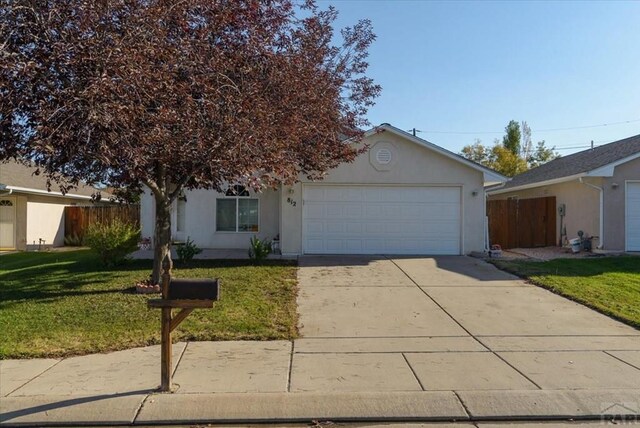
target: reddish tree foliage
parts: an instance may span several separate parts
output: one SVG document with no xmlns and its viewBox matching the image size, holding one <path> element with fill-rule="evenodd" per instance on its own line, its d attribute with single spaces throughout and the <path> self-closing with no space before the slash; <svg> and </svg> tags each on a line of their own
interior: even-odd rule
<svg viewBox="0 0 640 428">
<path fill-rule="evenodd" d="M 168 251 L 170 238 L 170 205 L 183 188 L 221 189 L 226 183 L 238 182 L 259 189 L 295 182 L 302 175 L 320 179 L 327 170 L 356 157 L 353 148 L 341 142 L 346 137 L 358 138 L 365 123 L 364 115 L 381 89 L 365 76 L 367 51 L 374 38 L 369 20 L 342 30 L 340 46 L 333 45 L 333 25 L 338 13 L 332 8 L 321 10 L 311 1 L 297 7 L 292 0 L 170 0 L 0 0 L 0 137 L 0 159 L 15 158 L 33 162 L 65 190 L 82 180 L 131 190 L 146 185 L 155 195 L 156 217 L 154 277 L 157 281 L 159 264 Z"/>
</svg>

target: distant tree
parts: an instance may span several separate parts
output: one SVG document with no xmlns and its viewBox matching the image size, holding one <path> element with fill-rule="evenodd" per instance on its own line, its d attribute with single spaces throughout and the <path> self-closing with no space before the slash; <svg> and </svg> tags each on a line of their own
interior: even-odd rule
<svg viewBox="0 0 640 428">
<path fill-rule="evenodd" d="M 526 121 L 522 121 L 520 127 L 521 125 L 521 145 L 520 156 L 524 159 L 528 159 L 531 154 L 533 150 L 533 147 L 531 135 L 531 129 Z"/>
<path fill-rule="evenodd" d="M 496 139 L 493 146 L 489 147 L 482 144 L 481 140 L 476 139 L 473 144 L 463 147 L 461 155 L 468 159 L 493 169 L 503 175 L 511 177 L 543 164 L 558 157 L 558 153 L 554 152 L 555 147 L 547 148 L 544 140 L 537 143 L 536 148 L 532 148 L 531 130 L 526 121 L 520 124 L 512 119 L 505 129 L 505 134 L 501 140 Z"/>
<path fill-rule="evenodd" d="M 534 168 L 550 161 L 561 156 L 555 151 L 555 147 L 547 148 L 543 139 L 542 141 L 538 142 L 535 151 L 527 157 L 527 163 L 529 168 Z"/>
<path fill-rule="evenodd" d="M 475 162 L 485 165 L 488 163 L 491 152 L 491 149 L 483 145 L 480 139 L 475 139 L 474 143 L 470 145 L 465 146 L 462 150 L 462 155 L 466 158 Z"/>
<path fill-rule="evenodd" d="M 257 190 L 296 182 L 301 175 L 320 179 L 327 170 L 356 157 L 357 150 L 342 142 L 345 137 L 359 139 L 366 124 L 365 113 L 381 90 L 366 74 L 368 48 L 375 38 L 369 21 L 364 20 L 342 30 L 339 38 L 333 36 L 336 9 L 319 10 L 313 2 L 241 0 L 53 1 L 17 0 L 0 2 L 0 160 L 14 158 L 32 161 L 65 191 L 82 181 L 135 190 L 147 185 L 155 198 L 154 281 L 159 279 L 161 261 L 170 254 L 170 208 L 183 189 L 222 189 L 228 183 L 242 184 Z"/>
<path fill-rule="evenodd" d="M 520 125 L 516 120 L 511 120 L 505 128 L 505 134 L 502 140 L 502 145 L 516 156 L 520 156 L 521 150 L 521 132 Z"/>
<path fill-rule="evenodd" d="M 526 171 L 528 168 L 527 162 L 518 155 L 513 153 L 510 149 L 508 149 L 498 142 L 492 148 L 488 163 L 485 165 L 490 168 L 508 177 L 511 177 Z"/>
</svg>

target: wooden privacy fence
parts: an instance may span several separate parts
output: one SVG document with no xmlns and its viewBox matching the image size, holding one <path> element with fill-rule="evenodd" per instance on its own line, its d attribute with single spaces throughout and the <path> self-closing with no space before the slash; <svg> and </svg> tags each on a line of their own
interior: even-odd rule
<svg viewBox="0 0 640 428">
<path fill-rule="evenodd" d="M 515 248 L 528 248 L 550 246 L 556 245 L 556 197 L 544 197 L 543 198 L 496 200 L 487 201 L 487 213 L 489 221 L 489 237 L 491 245 L 498 244 L 504 249 Z"/>
<path fill-rule="evenodd" d="M 117 219 L 123 222 L 133 224 L 138 227 L 140 223 L 140 205 L 106 205 L 104 206 L 71 206 L 65 207 L 65 237 L 83 237 L 88 226 L 92 224 L 105 223 L 109 223 Z"/>
</svg>

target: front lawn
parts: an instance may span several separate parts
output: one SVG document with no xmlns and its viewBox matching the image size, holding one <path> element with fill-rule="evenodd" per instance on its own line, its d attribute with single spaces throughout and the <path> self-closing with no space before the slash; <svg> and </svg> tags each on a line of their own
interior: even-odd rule
<svg viewBox="0 0 640 428">
<path fill-rule="evenodd" d="M 611 257 L 572 259 L 557 259 L 545 262 L 514 260 L 493 260 L 498 267 L 528 279 L 535 284 L 539 285 L 636 327 L 640 329 L 640 257 L 626 256 L 624 257 Z"/>
<path fill-rule="evenodd" d="M 149 296 L 135 294 L 133 290 L 135 282 L 147 278 L 150 273 L 151 260 L 131 261 L 117 268 L 103 268 L 94 254 L 87 250 L 69 252 L 19 253 L 0 256 L 0 359 L 73 355 L 116 350 L 159 343 L 160 336 L 159 309 L 147 309 L 146 302 Z M 175 340 L 224 340 L 245 339 L 250 340 L 293 339 L 297 334 L 296 292 L 297 287 L 295 262 L 269 261 L 264 266 L 253 266 L 248 261 L 194 260 L 186 269 L 176 263 L 174 277 L 209 278 L 217 277 L 221 279 L 221 299 L 213 309 L 196 310 L 173 333 Z"/>
</svg>

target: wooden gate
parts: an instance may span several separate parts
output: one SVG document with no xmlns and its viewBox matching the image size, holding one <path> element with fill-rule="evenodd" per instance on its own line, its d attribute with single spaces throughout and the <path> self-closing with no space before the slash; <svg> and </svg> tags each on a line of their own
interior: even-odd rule
<svg viewBox="0 0 640 428">
<path fill-rule="evenodd" d="M 487 201 L 487 213 L 489 220 L 489 235 L 490 243 L 500 245 L 503 249 L 514 248 L 526 248 L 550 246 L 556 245 L 556 197 L 545 197 L 543 198 L 496 200 Z"/>
</svg>

